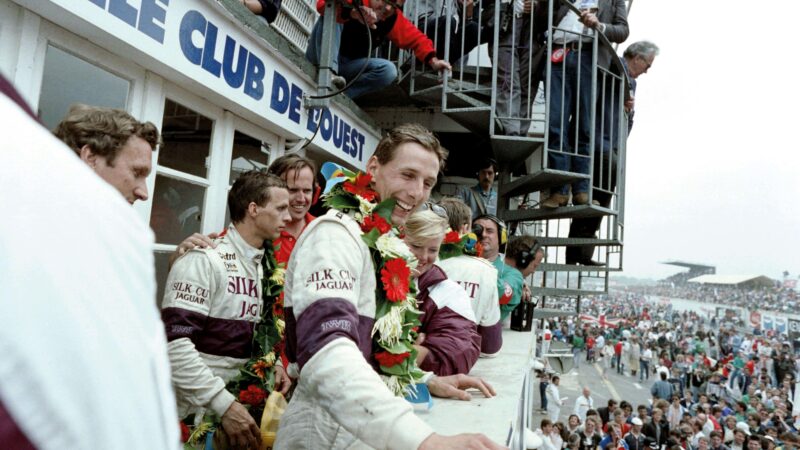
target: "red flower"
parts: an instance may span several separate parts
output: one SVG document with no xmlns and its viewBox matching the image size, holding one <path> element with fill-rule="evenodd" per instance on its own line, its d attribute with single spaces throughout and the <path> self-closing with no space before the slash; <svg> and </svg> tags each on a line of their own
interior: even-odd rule
<svg viewBox="0 0 800 450">
<path fill-rule="evenodd" d="M 361 228 L 364 233 L 369 233 L 372 229 L 377 228 L 381 235 L 386 233 L 391 230 L 391 226 L 384 218 L 379 215 L 375 214 L 370 215 L 365 217 Z"/>
<path fill-rule="evenodd" d="M 181 440 L 182 443 L 186 443 L 189 439 L 190 435 L 190 431 L 188 426 L 184 423 L 182 421 L 178 423 L 180 424 Z"/>
<path fill-rule="evenodd" d="M 453 244 L 458 243 L 462 240 L 458 232 L 454 231 L 450 231 L 445 235 L 444 239 L 444 243 L 447 244 Z"/>
<path fill-rule="evenodd" d="M 284 316 L 284 308 L 282 302 L 276 301 L 277 302 L 273 303 L 273 307 L 272 312 L 273 312 L 273 316 L 279 318 L 283 318 Z"/>
<path fill-rule="evenodd" d="M 410 278 L 410 270 L 405 261 L 401 258 L 395 258 L 387 261 L 381 271 L 381 280 L 383 283 L 387 299 L 393 302 L 399 302 L 405 300 L 409 290 Z"/>
<path fill-rule="evenodd" d="M 356 177 L 355 184 L 349 180 L 345 180 L 343 184 L 344 190 L 353 194 L 361 196 L 367 201 L 373 201 L 377 196 L 377 192 L 371 189 L 370 184 L 372 180 L 372 176 L 367 173 L 359 173 Z"/>
<path fill-rule="evenodd" d="M 258 406 L 263 403 L 266 398 L 266 392 L 260 388 L 255 385 L 251 385 L 245 390 L 241 390 L 239 394 L 239 398 L 240 402 L 254 406 Z"/>
<path fill-rule="evenodd" d="M 375 354 L 375 358 L 381 366 L 388 367 L 392 367 L 403 362 L 407 358 L 411 355 L 408 351 L 400 354 L 393 354 L 385 351 Z"/>
<path fill-rule="evenodd" d="M 476 256 L 478 257 L 482 257 L 483 251 L 483 247 L 480 243 L 476 243 L 475 246 Z"/>
</svg>

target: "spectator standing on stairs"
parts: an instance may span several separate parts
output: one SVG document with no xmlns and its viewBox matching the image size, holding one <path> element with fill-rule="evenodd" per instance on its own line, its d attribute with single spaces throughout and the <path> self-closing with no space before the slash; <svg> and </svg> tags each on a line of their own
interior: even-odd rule
<svg viewBox="0 0 800 450">
<path fill-rule="evenodd" d="M 332 52 L 334 56 L 331 65 L 332 70 L 344 79 L 334 80 L 334 84 L 342 85 L 344 80 L 352 80 L 358 73 L 366 62 L 367 66 L 364 71 L 345 93 L 349 98 L 356 98 L 367 93 L 377 91 L 393 83 L 397 77 L 397 68 L 393 62 L 383 58 L 370 58 L 367 63 L 367 54 L 386 40 L 390 41 L 400 49 L 412 50 L 419 61 L 424 62 L 436 71 L 452 70 L 448 62 L 438 58 L 432 41 L 408 20 L 398 8 L 402 7 L 403 1 L 396 2 L 389 0 L 369 0 L 357 10 L 351 3 L 346 6 L 337 6 L 337 20 Z M 323 17 L 325 6 L 325 0 L 317 0 L 317 9 L 320 15 L 310 35 L 305 58 L 316 66 L 320 65 L 323 30 Z M 372 49 L 365 37 L 365 26 L 369 28 L 372 38 Z"/>
<path fill-rule="evenodd" d="M 625 100 L 624 110 L 627 114 L 628 134 L 632 130 L 634 111 L 634 96 L 636 89 L 638 77 L 648 71 L 659 52 L 657 45 L 648 41 L 639 41 L 630 45 L 623 53 L 622 64 L 627 73 L 630 84 Z M 616 185 L 616 163 L 618 150 L 615 145 L 612 150 L 610 129 L 618 130 L 619 116 L 613 114 L 607 117 L 614 119 L 604 124 L 603 139 L 598 139 L 598 145 L 603 146 L 596 150 L 596 162 L 601 152 L 605 163 L 601 166 L 607 168 L 610 154 L 611 174 L 609 189 L 599 190 L 595 189 L 593 193 L 593 203 L 600 206 L 606 207 L 610 206 L 611 197 Z M 569 232 L 569 238 L 594 238 L 601 225 L 602 217 L 573 218 Z M 595 246 L 591 245 L 568 246 L 566 250 L 566 264 L 580 264 L 590 266 L 600 266 L 604 263 L 593 260 Z M 596 163 L 594 178 L 598 180 L 602 178 L 599 172 L 601 165 Z M 603 107 L 607 111 L 614 113 L 619 109 L 613 106 Z M 606 92 L 605 99 L 612 99 L 611 95 Z"/>
<path fill-rule="evenodd" d="M 553 22 L 559 25 L 553 35 L 553 48 L 549 98 L 548 151 L 548 168 L 582 174 L 590 174 L 591 110 L 596 106 L 592 102 L 593 45 L 594 33 L 602 33 L 609 41 L 619 43 L 627 39 L 629 32 L 627 21 L 626 1 L 622 0 L 598 0 L 597 7 L 583 10 L 579 16 L 564 4 L 560 7 Z M 541 202 L 542 208 L 555 208 L 566 205 L 569 199 L 569 184 L 552 188 L 550 197 Z M 589 179 L 581 179 L 572 184 L 573 205 L 588 204 Z M 598 67 L 608 70 L 615 55 L 611 48 L 599 41 L 597 60 Z"/>
<path fill-rule="evenodd" d="M 460 185 L 455 195 L 464 202 L 471 210 L 473 220 L 482 215 L 496 215 L 497 207 L 497 189 L 493 184 L 498 172 L 498 167 L 495 159 L 486 159 L 481 165 L 479 169 L 476 173 L 478 180 L 477 184 L 469 188 Z"/>
<path fill-rule="evenodd" d="M 473 19 L 474 0 L 413 0 L 405 4 L 403 12 L 421 30 L 434 42 L 437 56 L 441 59 L 445 59 L 456 63 L 462 56 L 467 54 L 478 45 L 479 23 Z M 447 25 L 450 21 L 449 44 L 447 47 Z M 449 48 L 449 53 L 445 54 L 445 48 Z"/>
</svg>

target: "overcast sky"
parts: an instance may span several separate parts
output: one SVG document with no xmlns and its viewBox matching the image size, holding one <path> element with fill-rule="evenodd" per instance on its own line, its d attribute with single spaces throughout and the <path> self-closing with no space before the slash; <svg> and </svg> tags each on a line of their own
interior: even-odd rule
<svg viewBox="0 0 800 450">
<path fill-rule="evenodd" d="M 785 269 L 796 277 L 800 271 L 800 147 L 797 136 L 800 132 L 800 75 L 797 70 L 797 26 L 792 20 L 800 14 L 800 1 L 776 0 L 771 2 L 702 0 L 692 1 L 635 0 L 629 18 L 631 36 L 619 47 L 620 53 L 629 43 L 645 39 L 660 45 L 661 53 L 648 73 L 638 77 L 635 124 L 628 141 L 627 190 L 624 275 L 640 277 L 664 277 L 680 270 L 659 263 L 665 260 L 676 259 L 715 265 L 719 274 L 757 274 L 778 278 Z"/>
</svg>

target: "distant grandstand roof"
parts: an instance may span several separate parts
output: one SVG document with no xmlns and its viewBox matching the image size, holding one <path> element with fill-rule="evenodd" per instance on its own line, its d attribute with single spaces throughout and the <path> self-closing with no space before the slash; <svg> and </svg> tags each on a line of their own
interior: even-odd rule
<svg viewBox="0 0 800 450">
<path fill-rule="evenodd" d="M 661 263 L 664 264 L 671 265 L 688 268 L 691 270 L 706 270 L 710 269 L 715 271 L 715 266 L 708 265 L 674 260 L 676 261 L 665 261 Z"/>
<path fill-rule="evenodd" d="M 710 275 L 704 275 L 688 280 L 689 283 L 712 284 L 717 285 L 740 286 L 771 286 L 775 283 L 773 280 L 765 276 L 751 275 Z"/>
</svg>

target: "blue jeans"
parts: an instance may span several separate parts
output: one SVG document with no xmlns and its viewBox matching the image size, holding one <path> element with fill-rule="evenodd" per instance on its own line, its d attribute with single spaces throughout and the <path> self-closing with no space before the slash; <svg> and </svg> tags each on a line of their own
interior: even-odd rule
<svg viewBox="0 0 800 450">
<path fill-rule="evenodd" d="M 549 96 L 550 105 L 548 129 L 548 168 L 558 170 L 586 174 L 590 174 L 590 139 L 592 127 L 590 122 L 593 105 L 591 97 L 592 65 L 592 51 L 585 49 L 581 51 L 569 51 L 561 64 L 553 64 L 551 72 L 551 86 Z M 583 179 L 572 184 L 572 195 L 589 192 L 589 180 Z M 567 194 L 570 186 L 564 185 L 552 191 L 562 194 Z"/>
<path fill-rule="evenodd" d="M 379 90 L 393 83 L 397 77 L 397 69 L 395 64 L 385 59 L 377 58 L 370 58 L 364 71 L 354 83 L 344 93 L 351 98 L 356 98 L 367 93 Z M 332 52 L 334 57 L 330 68 L 349 82 L 354 79 L 364 64 L 367 58 L 349 58 L 340 54 L 340 44 L 343 25 L 337 22 Z M 323 16 L 320 16 L 312 29 L 305 55 L 307 60 L 316 66 L 319 66 L 321 55 L 321 47 L 323 32 Z"/>
<path fill-rule="evenodd" d="M 639 381 L 648 380 L 649 380 L 649 361 L 641 360 L 640 361 L 640 366 Z"/>
<path fill-rule="evenodd" d="M 547 407 L 546 389 L 549 383 L 544 382 L 540 382 L 539 385 L 539 390 L 541 401 L 541 409 L 546 411 Z"/>
<path fill-rule="evenodd" d="M 573 354 L 574 368 L 577 369 L 579 368 L 579 364 L 580 356 L 581 349 L 575 348 L 572 349 Z"/>
</svg>

